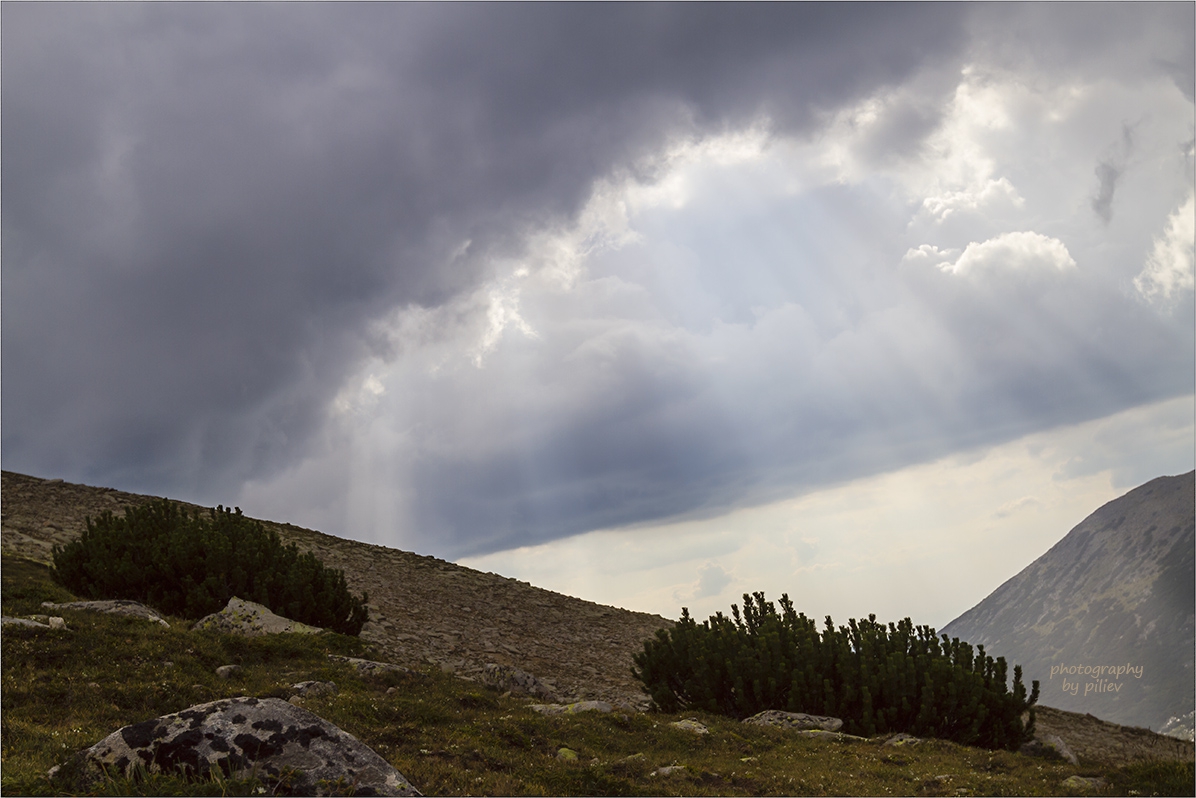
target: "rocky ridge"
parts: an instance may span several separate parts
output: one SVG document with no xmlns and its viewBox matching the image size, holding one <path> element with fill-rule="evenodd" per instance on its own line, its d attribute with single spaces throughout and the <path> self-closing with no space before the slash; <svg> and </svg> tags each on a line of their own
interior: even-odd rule
<svg viewBox="0 0 1196 798">
<path fill-rule="evenodd" d="M 631 675 L 632 656 L 656 630 L 673 624 L 663 617 L 600 605 L 549 591 L 492 573 L 484 573 L 435 558 L 340 538 L 288 524 L 261 521 L 266 528 L 276 530 L 282 540 L 314 554 L 328 566 L 343 570 L 351 591 L 369 594 L 371 618 L 360 635 L 376 647 L 380 659 L 414 668 L 430 664 L 479 680 L 488 662 L 514 667 L 533 675 L 564 703 L 593 699 L 642 710 L 648 700 Z M 51 563 L 53 546 L 65 544 L 83 533 L 86 518 L 110 511 L 116 514 L 157 497 L 43 479 L 5 471 L 0 476 L 0 550 L 44 563 Z"/>
</svg>

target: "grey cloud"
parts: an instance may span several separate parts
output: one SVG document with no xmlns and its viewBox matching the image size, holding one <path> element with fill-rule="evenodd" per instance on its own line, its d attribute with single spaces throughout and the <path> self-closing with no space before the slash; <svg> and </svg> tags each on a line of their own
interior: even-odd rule
<svg viewBox="0 0 1196 798">
<path fill-rule="evenodd" d="M 636 158 L 672 132 L 732 125 L 764 111 L 784 130 L 807 124 L 813 113 L 902 78 L 930 58 L 950 57 L 960 45 L 961 8 L 876 5 L 693 6 L 273 4 L 11 4 L 3 8 L 3 356 L 5 372 L 3 450 L 6 468 L 217 500 L 248 478 L 270 474 L 301 455 L 344 376 L 370 351 L 369 323 L 400 304 L 438 305 L 474 285 L 485 270 L 485 254 L 515 247 L 521 227 L 574 213 L 594 178 Z M 448 259 L 465 239 L 473 240 L 472 257 Z"/>
<path fill-rule="evenodd" d="M 1099 185 L 1091 203 L 1093 209 L 1106 226 L 1111 222 L 1113 214 L 1113 201 L 1118 181 L 1126 169 L 1126 165 L 1133 150 L 1133 126 L 1123 123 L 1121 140 L 1112 146 L 1113 153 L 1096 167 L 1095 172 Z"/>
<path fill-rule="evenodd" d="M 1099 185 L 1095 196 L 1092 201 L 1092 208 L 1106 225 L 1110 224 L 1112 217 L 1112 204 L 1118 179 L 1121 175 L 1121 169 L 1108 162 L 1102 162 L 1096 167 L 1095 172 Z"/>
</svg>

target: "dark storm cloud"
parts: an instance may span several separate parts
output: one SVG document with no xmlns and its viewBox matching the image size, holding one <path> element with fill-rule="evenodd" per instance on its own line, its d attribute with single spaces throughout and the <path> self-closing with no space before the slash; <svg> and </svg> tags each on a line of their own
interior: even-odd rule
<svg viewBox="0 0 1196 798">
<path fill-rule="evenodd" d="M 875 5 L 750 5 L 30 4 L 3 6 L 3 451 L 5 468 L 219 501 L 246 478 L 268 474 L 300 454 L 343 378 L 369 350 L 368 323 L 399 304 L 438 305 L 477 282 L 487 253 L 513 246 L 520 225 L 574 213 L 595 178 L 637 157 L 672 132 L 734 125 L 764 111 L 782 128 L 806 125 L 813 113 L 900 79 L 928 58 L 950 55 L 960 41 L 958 7 Z M 471 256 L 449 261 L 449 254 L 467 239 Z"/>
</svg>

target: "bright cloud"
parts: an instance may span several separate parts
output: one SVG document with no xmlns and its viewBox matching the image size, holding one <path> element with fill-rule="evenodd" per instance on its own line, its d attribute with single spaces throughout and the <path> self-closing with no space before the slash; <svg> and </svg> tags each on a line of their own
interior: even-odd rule
<svg viewBox="0 0 1196 798">
<path fill-rule="evenodd" d="M 1050 270 L 1063 271 L 1076 268 L 1076 264 L 1064 244 L 1057 239 L 1032 232 L 1010 232 L 980 243 L 970 243 L 955 262 L 944 269 L 961 275 L 1020 270 Z"/>
<path fill-rule="evenodd" d="M 1196 196 L 1189 194 L 1187 200 L 1169 217 L 1163 234 L 1156 239 L 1142 271 L 1134 280 L 1134 287 L 1148 300 L 1166 302 L 1177 299 L 1180 294 L 1192 291 L 1194 283 L 1193 272 L 1193 250 L 1196 240 Z"/>
</svg>

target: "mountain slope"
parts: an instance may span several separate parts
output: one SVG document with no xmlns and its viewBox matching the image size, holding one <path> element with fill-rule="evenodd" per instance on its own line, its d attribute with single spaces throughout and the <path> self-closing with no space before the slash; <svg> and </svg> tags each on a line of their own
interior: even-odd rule
<svg viewBox="0 0 1196 798">
<path fill-rule="evenodd" d="M 985 647 L 989 653 L 1023 665 L 1025 681 L 1040 680 L 1042 705 L 1091 714 L 1114 722 L 1158 729 L 1171 717 L 1193 710 L 1194 611 L 1196 604 L 1194 581 L 1194 471 L 1183 475 L 1156 479 L 1099 508 L 1038 559 L 940 631 Z M 1095 670 L 1103 666 L 1127 669 L 1122 673 Z"/>
<path fill-rule="evenodd" d="M 632 657 L 657 630 L 673 623 L 663 617 L 601 605 L 560 594 L 491 573 L 484 573 L 432 557 L 344 539 L 287 524 L 263 521 L 265 528 L 275 530 L 283 541 L 315 554 L 326 566 L 342 570 L 353 593 L 369 592 L 370 619 L 360 636 L 375 646 L 382 658 L 395 663 L 418 666 L 432 664 L 466 675 L 479 674 L 486 663 L 513 665 L 542 679 L 563 699 L 597 699 L 643 707 L 648 699 L 631 675 Z M 1 539 L 3 552 L 45 563 L 51 562 L 52 547 L 82 535 L 87 515 L 94 517 L 106 510 L 118 514 L 153 497 L 33 477 L 5 471 L 1 475 L 3 519 Z"/>
</svg>

